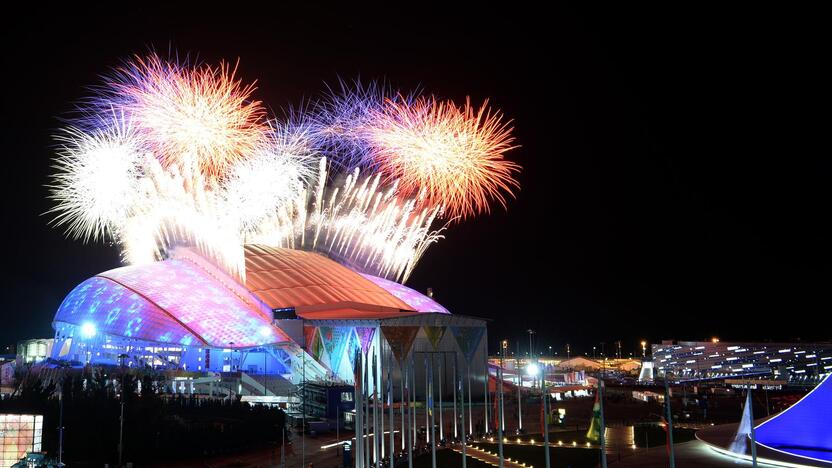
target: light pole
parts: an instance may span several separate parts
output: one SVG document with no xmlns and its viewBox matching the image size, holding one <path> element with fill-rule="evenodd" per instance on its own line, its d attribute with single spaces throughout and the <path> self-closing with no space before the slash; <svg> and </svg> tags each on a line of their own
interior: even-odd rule
<svg viewBox="0 0 832 468">
<path fill-rule="evenodd" d="M 570 344 L 567 343 L 566 345 L 567 359 L 570 359 L 571 355 L 571 349 Z"/>
<path fill-rule="evenodd" d="M 596 346 L 593 346 L 593 359 L 596 359 L 597 358 L 596 351 Z"/>
<path fill-rule="evenodd" d="M 646 348 L 647 342 L 644 340 L 642 340 L 640 344 L 641 344 L 642 348 L 642 357 L 645 358 L 646 358 Z"/>
<path fill-rule="evenodd" d="M 527 332 L 529 335 L 529 359 L 531 363 L 535 355 L 533 345 L 533 336 L 535 332 L 535 331 L 531 329 L 528 329 Z M 532 385 L 534 388 L 534 377 L 532 381 Z"/>
</svg>

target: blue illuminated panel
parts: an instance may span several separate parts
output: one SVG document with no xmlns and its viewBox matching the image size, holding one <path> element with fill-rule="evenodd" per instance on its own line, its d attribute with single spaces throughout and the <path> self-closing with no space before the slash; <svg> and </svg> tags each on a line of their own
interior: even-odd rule
<svg viewBox="0 0 832 468">
<path fill-rule="evenodd" d="M 199 340 L 160 309 L 136 293 L 106 278 L 94 277 L 81 283 L 69 293 L 60 306 L 55 317 L 55 322 L 64 322 L 80 326 L 93 324 L 98 333 L 102 333 L 149 341 L 187 345 L 199 343 Z"/>
<path fill-rule="evenodd" d="M 832 379 L 830 375 L 813 390 L 797 403 L 773 418 L 763 423 L 756 428 L 756 441 L 761 444 L 773 449 L 799 456 L 832 463 Z"/>
</svg>

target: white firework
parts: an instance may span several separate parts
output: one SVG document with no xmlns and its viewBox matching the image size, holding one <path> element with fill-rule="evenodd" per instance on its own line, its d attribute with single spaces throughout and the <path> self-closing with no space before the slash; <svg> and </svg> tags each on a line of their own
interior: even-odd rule
<svg viewBox="0 0 832 468">
<path fill-rule="evenodd" d="M 140 166 L 144 148 L 133 127 L 123 114 L 112 113 L 107 119 L 102 119 L 98 127 L 88 133 L 77 127 L 68 127 L 55 137 L 59 144 L 57 155 L 54 161 L 55 172 L 49 185 L 51 199 L 56 200 L 56 205 L 48 212 L 54 214 L 53 225 L 65 227 L 67 235 L 85 242 L 117 238 L 120 227 L 130 215 L 134 205 L 141 173 Z"/>
<path fill-rule="evenodd" d="M 227 179 L 223 184 L 229 217 L 236 218 L 238 227 L 244 236 L 255 232 L 260 224 L 273 217 L 294 204 L 300 194 L 304 192 L 314 173 L 313 169 L 317 162 L 306 131 L 303 127 L 291 127 L 287 125 L 275 124 L 268 140 L 249 157 L 237 163 L 232 167 Z"/>
</svg>

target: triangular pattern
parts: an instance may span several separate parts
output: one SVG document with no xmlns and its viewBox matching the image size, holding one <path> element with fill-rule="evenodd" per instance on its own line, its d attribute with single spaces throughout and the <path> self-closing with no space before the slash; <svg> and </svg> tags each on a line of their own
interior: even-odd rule
<svg viewBox="0 0 832 468">
<path fill-rule="evenodd" d="M 442 326 L 423 326 L 423 329 L 428 339 L 431 344 L 434 351 L 437 350 L 438 346 L 446 331 L 448 327 Z"/>
<path fill-rule="evenodd" d="M 355 330 L 360 342 L 362 352 L 366 354 L 372 341 L 374 337 L 375 331 L 375 327 L 356 327 Z"/>
<path fill-rule="evenodd" d="M 484 333 L 485 329 L 484 327 L 450 327 L 453 335 L 468 364 L 470 364 L 474 354 Z"/>
<path fill-rule="evenodd" d="M 417 335 L 419 330 L 419 326 L 382 326 L 381 329 L 387 341 L 396 360 L 401 364 L 405 356 L 407 356 Z"/>
<path fill-rule="evenodd" d="M 323 340 L 325 350 L 329 356 L 331 370 L 337 374 L 340 374 L 340 368 L 349 340 L 351 333 L 351 329 L 346 327 L 321 327 L 320 334 Z"/>
</svg>

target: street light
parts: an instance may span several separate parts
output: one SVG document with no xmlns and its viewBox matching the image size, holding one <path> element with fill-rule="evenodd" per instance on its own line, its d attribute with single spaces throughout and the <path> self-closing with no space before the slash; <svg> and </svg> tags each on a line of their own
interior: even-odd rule
<svg viewBox="0 0 832 468">
<path fill-rule="evenodd" d="M 530 364 L 526 366 L 526 371 L 528 375 L 532 377 L 536 377 L 540 372 L 540 368 L 539 367 L 536 363 L 530 363 Z"/>
<path fill-rule="evenodd" d="M 711 340 L 713 344 L 719 343 L 719 338 L 715 337 L 714 336 Z"/>
<path fill-rule="evenodd" d="M 646 356 L 646 346 L 647 342 L 644 340 L 642 340 L 641 343 L 643 355 L 643 358 L 647 357 Z"/>
</svg>

